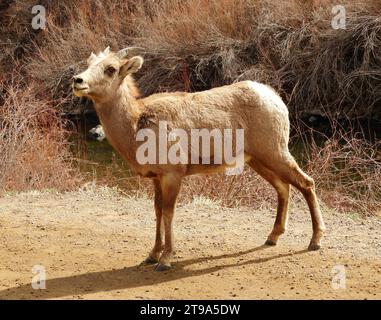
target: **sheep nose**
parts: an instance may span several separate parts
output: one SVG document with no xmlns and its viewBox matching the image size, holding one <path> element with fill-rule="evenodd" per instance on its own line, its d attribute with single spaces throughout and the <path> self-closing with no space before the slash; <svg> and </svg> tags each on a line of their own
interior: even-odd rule
<svg viewBox="0 0 381 320">
<path fill-rule="evenodd" d="M 74 77 L 74 82 L 75 84 L 79 84 L 83 83 L 83 79 L 79 77 Z"/>
</svg>

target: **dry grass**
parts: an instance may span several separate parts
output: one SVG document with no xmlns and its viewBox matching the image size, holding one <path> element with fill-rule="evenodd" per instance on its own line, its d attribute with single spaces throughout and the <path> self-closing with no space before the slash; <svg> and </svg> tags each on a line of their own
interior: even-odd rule
<svg viewBox="0 0 381 320">
<path fill-rule="evenodd" d="M 8 190 L 18 190 L 55 188 L 59 190 L 65 190 L 75 187 L 80 180 L 77 172 L 72 165 L 71 159 L 72 157 L 67 140 L 67 132 L 62 121 L 50 103 L 36 99 L 35 94 L 36 87 L 30 86 L 21 88 L 16 80 L 3 88 L 4 92 L 3 103 L 0 108 L 0 192 Z"/>
<path fill-rule="evenodd" d="M 347 123 L 343 126 L 339 121 L 331 119 L 331 126 L 334 130 L 328 137 L 310 128 L 300 128 L 291 141 L 291 145 L 300 146 L 293 153 L 297 155 L 298 161 L 306 172 L 314 178 L 318 195 L 323 204 L 340 212 L 354 212 L 366 215 L 379 215 L 381 208 L 381 145 L 379 140 L 372 142 L 362 133 L 353 129 L 355 126 Z M 219 204 L 224 207 L 233 207 L 248 206 L 256 209 L 276 207 L 276 194 L 273 188 L 263 179 L 247 166 L 244 173 L 238 176 L 227 176 L 223 174 L 187 177 L 183 182 L 182 191 L 179 198 L 180 204 L 188 203 L 201 196 Z M 122 187 L 127 193 L 139 195 L 147 194 L 153 197 L 153 190 L 149 180 L 136 177 L 124 177 L 123 169 L 117 161 L 113 162 L 96 182 L 102 184 Z M 291 192 L 292 202 L 304 203 L 304 199 L 298 191 Z"/>
<path fill-rule="evenodd" d="M 145 68 L 136 76 L 144 96 L 159 91 L 197 91 L 241 80 L 250 79 L 270 84 L 279 91 L 289 107 L 295 125 L 304 114 L 312 111 L 331 117 L 363 117 L 381 119 L 381 18 L 381 3 L 377 0 L 347 1 L 315 0 L 284 0 L 280 1 L 262 0 L 177 0 L 85 1 L 55 0 L 46 1 L 28 0 L 15 2 L 1 14 L 0 42 L 6 44 L 4 52 L 0 52 L 4 70 L 18 68 L 23 75 L 26 83 L 33 79 L 45 88 L 49 95 L 49 100 L 65 102 L 54 105 L 55 109 L 73 110 L 88 103 L 73 97 L 69 85 L 72 75 L 84 68 L 84 62 L 91 51 L 99 51 L 109 45 L 115 50 L 130 45 L 143 47 L 135 53 L 145 55 Z M 341 130 L 326 138 L 326 143 L 322 146 L 313 140 L 308 142 L 306 169 L 315 178 L 321 198 L 330 205 L 346 210 L 358 210 L 369 213 L 380 209 L 380 162 L 376 153 L 379 146 L 371 144 L 354 132 Z M 2 181 L 12 181 L 19 171 L 23 178 L 13 186 L 25 186 L 32 181 L 31 185 L 42 186 L 45 178 L 38 167 L 26 164 L 25 154 L 38 159 L 36 150 L 55 159 L 53 163 L 58 167 L 71 160 L 66 147 L 58 148 L 64 140 L 60 122 L 52 115 L 52 138 L 37 125 L 28 134 L 2 131 L 1 146 L 8 150 L 1 163 Z M 200 194 L 215 200 L 220 199 L 225 206 L 249 205 L 258 207 L 275 200 L 275 192 L 260 178 L 247 169 L 241 177 L 216 176 L 201 178 L 196 177 L 185 180 L 181 201 L 187 201 Z M 39 108 L 49 115 L 53 114 L 52 104 L 21 93 L 15 88 L 8 92 L 4 119 L 10 120 L 11 104 L 16 101 L 19 122 L 24 112 L 27 120 Z M 45 4 L 48 14 L 47 29 L 39 32 L 30 29 L 30 7 L 34 4 Z M 147 182 L 135 179 L 122 180 L 120 176 L 114 177 L 115 170 L 110 170 L 99 183 L 124 184 L 126 188 L 140 191 L 147 187 Z M 348 15 L 346 31 L 331 29 L 332 8 L 333 4 L 344 4 Z M 28 145 L 25 137 L 32 133 L 36 143 Z M 26 169 L 13 169 L 14 164 L 23 163 Z M 54 143 L 44 150 L 51 143 L 43 144 L 45 137 Z M 4 138 L 12 135 L 13 146 Z M 53 185 L 57 178 L 50 178 L 48 185 Z M 21 104 L 34 105 L 31 110 Z M 61 175 L 69 177 L 65 168 Z M 49 172 L 48 163 L 41 160 Z M 31 128 L 23 126 L 22 133 Z M 30 180 L 29 175 L 37 177 Z"/>
<path fill-rule="evenodd" d="M 323 204 L 345 214 L 354 212 L 366 215 L 379 215 L 381 208 L 381 151 L 381 146 L 379 142 L 373 143 L 367 141 L 363 136 L 350 132 L 337 131 L 330 138 L 326 137 L 323 145 L 312 137 L 309 142 L 302 144 L 309 149 L 299 155 L 304 170 L 314 178 L 318 195 Z M 275 191 L 269 184 L 248 167 L 246 167 L 244 173 L 238 176 L 227 176 L 222 174 L 214 175 L 189 177 L 184 179 L 179 201 L 182 204 L 191 202 L 196 198 L 201 196 L 219 204 L 223 207 L 233 207 L 248 206 L 254 209 L 275 208 L 277 199 Z M 122 175 L 118 177 L 114 172 L 122 172 L 115 162 L 108 173 L 102 176 L 96 183 L 122 187 L 127 194 L 146 195 L 153 196 L 153 189 L 149 180 L 136 177 L 123 178 Z M 292 203 L 304 203 L 304 199 L 298 191 L 294 190 L 291 194 Z"/>
<path fill-rule="evenodd" d="M 317 188 L 323 201 L 328 205 L 340 211 L 347 212 L 359 212 L 365 214 L 371 214 L 380 213 L 381 205 L 381 145 L 380 141 L 373 143 L 369 142 L 359 133 L 355 133 L 350 130 L 342 131 L 336 130 L 331 137 L 325 139 L 324 146 L 319 146 L 314 139 L 309 146 L 310 152 L 306 153 L 307 157 L 307 164 L 306 169 L 315 179 Z"/>
<path fill-rule="evenodd" d="M 257 80 L 270 84 L 279 90 L 288 104 L 293 117 L 299 117 L 306 112 L 316 111 L 332 115 L 373 117 L 380 119 L 380 60 L 381 54 L 380 19 L 381 5 L 379 1 L 369 0 L 356 1 L 304 0 L 285 0 L 276 2 L 268 0 L 253 1 L 249 0 L 166 0 L 154 1 L 144 0 L 122 1 L 46 1 L 48 16 L 47 29 L 36 34 L 28 28 L 21 28 L 29 18 L 27 8 L 38 1 L 29 0 L 12 6 L 6 21 L 24 41 L 21 46 L 25 52 L 24 57 L 26 75 L 40 80 L 46 85 L 53 99 L 72 96 L 68 85 L 72 75 L 83 68 L 85 60 L 91 51 L 99 51 L 109 45 L 116 50 L 129 45 L 143 47 L 137 52 L 145 56 L 145 69 L 137 76 L 144 96 L 159 91 L 197 91 L 245 79 Z M 347 11 L 347 30 L 333 30 L 331 26 L 332 5 L 344 4 Z M 78 106 L 78 99 L 73 99 L 66 107 L 70 109 Z M 17 27 L 11 18 L 16 16 Z"/>
<path fill-rule="evenodd" d="M 69 85 L 71 76 L 84 66 L 84 62 L 91 51 L 98 51 L 109 45 L 116 49 L 129 45 L 136 45 L 143 48 L 140 53 L 145 55 L 146 61 L 145 71 L 139 75 L 139 83 L 145 95 L 155 92 L 181 90 L 196 91 L 244 79 L 256 80 L 271 84 L 282 93 L 295 117 L 308 110 L 318 110 L 332 113 L 341 112 L 351 116 L 378 116 L 381 44 L 379 33 L 381 26 L 379 15 L 381 8 L 379 1 L 339 1 L 317 0 L 311 1 L 285 0 L 278 2 L 267 0 L 254 1 L 248 0 L 166 0 L 98 1 L 86 0 L 79 2 L 54 0 L 50 1 L 27 0 L 13 2 L 10 7 L 1 11 L 0 43 L 4 43 L 5 51 L 0 53 L 5 67 L 20 64 L 26 76 L 41 80 L 48 88 L 52 99 L 71 96 Z M 30 9 L 33 4 L 46 5 L 48 16 L 47 29 L 37 32 L 30 27 Z M 344 4 L 348 12 L 347 31 L 331 29 L 332 4 Z M 78 100 L 72 100 L 70 104 L 72 108 L 78 104 Z"/>
<path fill-rule="evenodd" d="M 244 206 L 251 207 L 254 209 L 275 208 L 277 196 L 275 190 L 264 180 L 248 167 L 246 167 L 243 173 L 238 176 L 229 176 L 222 174 L 216 174 L 204 176 L 194 176 L 183 178 L 182 189 L 178 201 L 181 204 L 192 203 L 194 199 L 201 198 L 210 200 L 214 203 L 218 203 L 222 207 L 234 208 Z M 153 187 L 149 180 L 140 178 L 131 178 L 126 180 L 123 186 L 127 193 L 136 193 L 139 195 L 145 194 L 153 198 Z"/>
</svg>

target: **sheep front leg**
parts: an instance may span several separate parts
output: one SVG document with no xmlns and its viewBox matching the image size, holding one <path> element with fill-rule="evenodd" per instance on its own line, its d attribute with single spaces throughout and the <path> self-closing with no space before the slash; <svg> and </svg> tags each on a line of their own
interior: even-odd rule
<svg viewBox="0 0 381 320">
<path fill-rule="evenodd" d="M 181 177 L 177 175 L 173 174 L 169 174 L 161 177 L 160 182 L 162 193 L 162 218 L 164 222 L 165 242 L 164 246 L 164 250 L 155 269 L 157 271 L 163 271 L 167 270 L 171 267 L 171 263 L 170 263 L 174 253 L 174 249 L 173 228 L 172 224 L 176 202 L 180 190 L 181 184 Z"/>
<path fill-rule="evenodd" d="M 155 193 L 154 200 L 154 205 L 156 217 L 156 232 L 155 243 L 153 248 L 148 256 L 143 263 L 150 264 L 154 264 L 158 262 L 162 251 L 163 251 L 163 240 L 164 224 L 162 216 L 162 192 L 161 188 L 160 181 L 155 179 L 153 180 Z"/>
</svg>

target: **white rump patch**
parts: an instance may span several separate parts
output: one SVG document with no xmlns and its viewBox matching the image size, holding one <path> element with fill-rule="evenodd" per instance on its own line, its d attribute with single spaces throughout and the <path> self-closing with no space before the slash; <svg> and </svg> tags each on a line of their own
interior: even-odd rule
<svg viewBox="0 0 381 320">
<path fill-rule="evenodd" d="M 280 110 L 288 112 L 288 110 L 285 104 L 281 98 L 275 91 L 275 90 L 268 86 L 264 84 L 253 81 L 246 81 L 248 86 L 252 89 L 256 91 L 262 99 L 272 103 L 273 104 Z"/>
</svg>

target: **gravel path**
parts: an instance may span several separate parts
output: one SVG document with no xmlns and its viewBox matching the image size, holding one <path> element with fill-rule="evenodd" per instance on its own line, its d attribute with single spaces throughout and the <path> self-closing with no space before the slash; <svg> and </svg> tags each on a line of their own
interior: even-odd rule
<svg viewBox="0 0 381 320">
<path fill-rule="evenodd" d="M 249 208 L 227 209 L 201 198 L 190 204 L 178 206 L 175 222 L 176 255 L 171 272 L 155 273 L 151 266 L 139 266 L 153 245 L 155 223 L 152 200 L 142 198 L 138 199 L 125 197 L 110 189 L 90 188 L 66 194 L 32 192 L 10 195 L 0 199 L 0 299 L 172 299 L 355 299 L 381 299 L 381 219 L 376 217 L 366 219 L 325 211 L 324 216 L 328 230 L 323 249 L 317 252 L 306 251 L 311 235 L 310 217 L 306 207 L 295 205 L 291 207 L 289 228 L 276 247 L 267 247 L 263 244 L 274 222 L 275 209 L 255 211 Z M 32 268 L 36 265 L 43 265 L 46 273 L 46 290 L 34 290 L 31 285 L 33 275 Z M 337 274 L 335 270 L 345 271 L 345 285 L 342 277 L 343 273 Z"/>
</svg>

